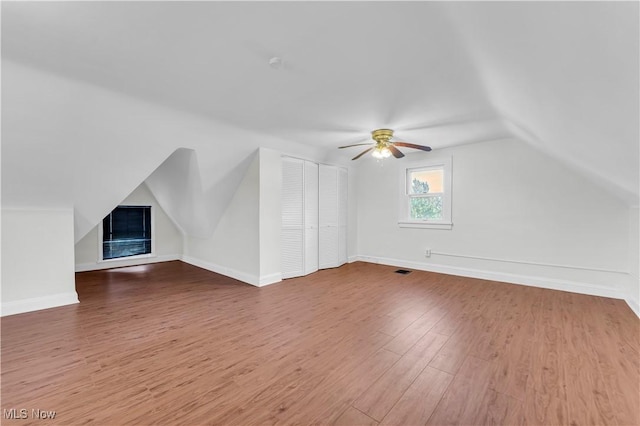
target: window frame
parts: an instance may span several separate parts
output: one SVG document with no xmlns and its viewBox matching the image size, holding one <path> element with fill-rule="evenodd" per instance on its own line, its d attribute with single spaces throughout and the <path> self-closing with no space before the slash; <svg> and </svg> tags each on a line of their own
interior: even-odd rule
<svg viewBox="0 0 640 426">
<path fill-rule="evenodd" d="M 452 215 L 452 157 L 445 157 L 445 158 L 422 161 L 416 161 L 404 164 L 400 169 L 399 187 L 399 210 L 398 223 L 399 227 L 408 228 L 416 228 L 439 229 L 449 230 L 453 228 Z M 420 198 L 430 196 L 426 194 L 410 194 L 410 182 L 409 176 L 412 171 L 427 170 L 432 170 L 436 169 L 443 169 L 442 218 L 443 219 L 433 220 L 426 219 L 422 220 L 410 219 L 410 203 L 412 198 Z"/>
<path fill-rule="evenodd" d="M 155 210 L 153 205 L 145 204 L 122 204 L 115 207 L 107 214 L 111 214 L 115 209 L 120 207 L 137 208 L 150 208 L 151 232 L 151 252 L 143 254 L 105 259 L 103 250 L 104 236 L 103 220 L 101 220 L 97 228 L 98 234 L 98 263 L 119 262 L 131 260 L 152 258 L 157 257 L 155 242 Z"/>
</svg>

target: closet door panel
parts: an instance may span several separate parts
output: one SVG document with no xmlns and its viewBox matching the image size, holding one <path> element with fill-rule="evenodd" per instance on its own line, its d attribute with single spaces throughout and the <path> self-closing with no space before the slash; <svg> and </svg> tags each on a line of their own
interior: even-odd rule
<svg viewBox="0 0 640 426">
<path fill-rule="evenodd" d="M 282 164 L 283 164 L 282 177 L 282 227 L 303 227 L 303 222 L 304 178 L 304 162 L 300 160 L 290 159 L 284 158 Z"/>
<path fill-rule="evenodd" d="M 318 164 L 306 161 L 304 163 L 304 247 L 305 251 L 304 262 L 304 275 L 317 271 L 319 266 L 318 251 L 318 239 L 319 211 L 318 198 L 319 186 Z"/>
<path fill-rule="evenodd" d="M 347 255 L 347 232 L 345 226 L 339 226 L 337 229 L 338 252 L 337 263 L 338 266 L 345 264 L 348 260 Z"/>
<path fill-rule="evenodd" d="M 348 210 L 348 177 L 347 170 L 340 168 L 338 171 L 338 180 L 337 184 L 338 194 L 338 238 L 338 266 L 347 263 L 347 232 Z"/>
<path fill-rule="evenodd" d="M 282 278 L 285 279 L 304 275 L 304 229 L 283 229 L 282 232 L 281 244 L 282 256 Z"/>
<path fill-rule="evenodd" d="M 337 230 L 338 220 L 338 171 L 337 167 L 320 164 L 319 167 L 319 269 L 338 267 L 338 234 Z"/>
<path fill-rule="evenodd" d="M 321 227 L 330 225 L 337 226 L 338 218 L 338 205 L 337 182 L 338 178 L 337 167 L 324 165 L 320 164 L 319 167 L 319 224 Z"/>
<path fill-rule="evenodd" d="M 338 262 L 339 256 L 338 233 L 338 228 L 335 226 L 327 226 L 319 228 L 319 268 L 322 269 L 335 267 L 339 266 Z"/>
<path fill-rule="evenodd" d="M 305 229 L 304 242 L 304 275 L 306 275 L 318 271 L 319 267 L 319 236 L 318 227 Z"/>
<path fill-rule="evenodd" d="M 324 268 L 334 268 L 347 262 L 346 232 L 347 212 L 347 171 L 338 167 L 318 164 L 302 160 L 284 157 L 283 162 L 282 203 L 282 268 L 283 278 L 288 278 L 305 275 Z"/>
<path fill-rule="evenodd" d="M 319 269 L 336 267 L 341 264 L 340 260 L 341 256 L 339 231 L 340 217 L 339 200 L 340 202 L 339 183 L 339 169 L 334 166 L 320 165 L 319 170 Z"/>
<path fill-rule="evenodd" d="M 319 174 L 319 165 L 311 162 L 305 161 L 304 166 L 304 217 L 305 227 L 318 227 L 319 219 Z"/>
<path fill-rule="evenodd" d="M 282 165 L 282 218 L 281 241 L 282 276 L 286 278 L 304 275 L 304 161 L 288 158 L 283 158 Z"/>
</svg>

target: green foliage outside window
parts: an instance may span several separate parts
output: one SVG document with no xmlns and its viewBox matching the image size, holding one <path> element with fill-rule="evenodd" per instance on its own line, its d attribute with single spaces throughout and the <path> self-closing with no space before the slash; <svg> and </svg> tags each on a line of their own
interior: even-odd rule
<svg viewBox="0 0 640 426">
<path fill-rule="evenodd" d="M 411 219 L 424 220 L 435 220 L 442 219 L 442 196 L 437 196 L 420 197 L 410 197 L 410 215 Z M 429 183 L 413 178 L 411 194 L 427 194 L 429 191 Z"/>
</svg>

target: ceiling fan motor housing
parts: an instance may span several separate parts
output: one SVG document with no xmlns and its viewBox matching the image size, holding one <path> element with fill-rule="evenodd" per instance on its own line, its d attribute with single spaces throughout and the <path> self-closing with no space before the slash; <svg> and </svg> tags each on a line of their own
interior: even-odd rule
<svg viewBox="0 0 640 426">
<path fill-rule="evenodd" d="M 393 135 L 393 130 L 389 129 L 379 129 L 372 131 L 372 139 L 379 143 L 387 144 Z"/>
</svg>

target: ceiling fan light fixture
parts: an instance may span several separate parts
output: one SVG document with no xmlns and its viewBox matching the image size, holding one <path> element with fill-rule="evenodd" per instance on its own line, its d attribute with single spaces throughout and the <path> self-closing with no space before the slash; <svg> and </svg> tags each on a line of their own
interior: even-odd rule
<svg viewBox="0 0 640 426">
<path fill-rule="evenodd" d="M 373 150 L 372 155 L 374 157 L 378 159 L 382 159 L 390 157 L 392 153 L 391 152 L 388 147 L 383 147 L 381 148 L 377 148 Z"/>
<path fill-rule="evenodd" d="M 364 145 L 370 145 L 367 149 L 355 156 L 352 160 L 357 160 L 370 151 L 375 159 L 382 159 L 387 158 L 393 155 L 396 158 L 401 158 L 405 156 L 397 147 L 406 147 L 426 151 L 431 151 L 431 148 L 427 146 L 399 141 L 391 141 L 393 134 L 393 130 L 389 129 L 378 129 L 371 132 L 372 138 L 375 142 L 375 144 L 367 143 L 359 143 L 338 147 L 341 149 Z"/>
</svg>

